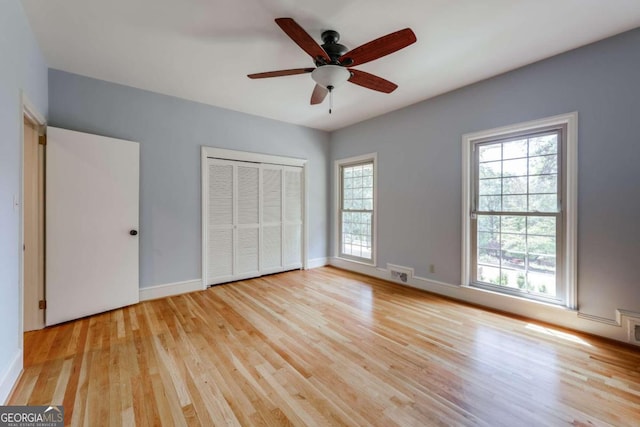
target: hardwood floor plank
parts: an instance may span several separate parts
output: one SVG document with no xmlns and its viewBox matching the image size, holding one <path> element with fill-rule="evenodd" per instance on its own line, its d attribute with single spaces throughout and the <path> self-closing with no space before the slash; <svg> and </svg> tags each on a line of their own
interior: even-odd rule
<svg viewBox="0 0 640 427">
<path fill-rule="evenodd" d="M 67 426 L 113 425 L 118 426 L 203 425 L 268 426 L 285 425 L 406 426 L 417 425 L 496 426 L 531 425 L 640 426 L 640 349 L 518 318 L 507 316 L 387 282 L 332 268 L 322 268 L 309 271 L 297 271 L 217 286 L 204 291 L 151 301 L 25 334 L 25 368 L 9 404 L 64 404 Z"/>
</svg>

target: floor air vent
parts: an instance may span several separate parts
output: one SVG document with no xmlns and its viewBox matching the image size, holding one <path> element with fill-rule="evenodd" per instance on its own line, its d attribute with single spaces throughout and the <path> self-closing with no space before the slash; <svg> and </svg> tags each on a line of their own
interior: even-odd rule
<svg viewBox="0 0 640 427">
<path fill-rule="evenodd" d="M 633 318 L 628 320 L 628 339 L 629 343 L 640 346 L 640 318 Z"/>
<path fill-rule="evenodd" d="M 400 282 L 406 283 L 408 278 L 407 273 L 399 271 L 393 270 L 391 270 L 391 275 L 392 279 L 402 281 Z"/>
</svg>

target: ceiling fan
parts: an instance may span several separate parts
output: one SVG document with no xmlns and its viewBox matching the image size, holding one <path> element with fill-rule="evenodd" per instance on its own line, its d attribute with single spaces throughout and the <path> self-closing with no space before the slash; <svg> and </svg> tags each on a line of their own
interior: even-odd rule
<svg viewBox="0 0 640 427">
<path fill-rule="evenodd" d="M 347 81 L 363 87 L 385 93 L 392 93 L 398 86 L 394 83 L 369 73 L 351 68 L 377 59 L 395 52 L 416 42 L 416 36 L 409 27 L 389 34 L 364 44 L 352 50 L 348 50 L 344 45 L 338 43 L 340 36 L 338 32 L 331 30 L 322 31 L 321 37 L 323 42 L 322 47 L 298 24 L 291 18 L 278 18 L 274 20 L 285 33 L 313 59 L 316 67 L 290 69 L 251 74 L 247 76 L 252 79 L 267 78 L 310 73 L 316 84 L 311 96 L 311 105 L 322 103 L 328 94 L 331 94 L 336 87 Z"/>
</svg>

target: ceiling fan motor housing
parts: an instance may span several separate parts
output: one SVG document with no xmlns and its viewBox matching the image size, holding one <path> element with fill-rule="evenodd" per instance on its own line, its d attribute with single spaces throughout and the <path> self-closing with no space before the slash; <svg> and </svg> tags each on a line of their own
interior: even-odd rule
<svg viewBox="0 0 640 427">
<path fill-rule="evenodd" d="M 348 51 L 348 48 L 342 44 L 338 43 L 340 36 L 338 32 L 333 30 L 326 30 L 320 35 L 324 43 L 321 45 L 323 49 L 327 54 L 331 60 L 331 63 L 337 65 L 350 65 L 348 64 L 342 64 L 337 60 Z"/>
</svg>

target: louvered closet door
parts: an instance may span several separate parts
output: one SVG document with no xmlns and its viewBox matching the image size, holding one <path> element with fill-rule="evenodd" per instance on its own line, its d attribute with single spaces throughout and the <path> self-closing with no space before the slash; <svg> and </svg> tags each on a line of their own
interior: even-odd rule
<svg viewBox="0 0 640 427">
<path fill-rule="evenodd" d="M 206 211 L 207 221 L 206 264 L 208 286 L 302 267 L 303 195 L 303 169 L 298 167 L 264 164 L 208 158 L 207 162 L 208 176 L 204 182 L 207 199 Z"/>
<path fill-rule="evenodd" d="M 260 215 L 259 208 L 260 204 L 259 181 L 259 176 L 260 168 L 258 165 L 246 164 L 240 164 L 236 166 L 237 176 L 237 208 L 236 267 L 235 276 L 244 277 L 250 277 L 260 275 L 260 258 L 259 254 L 260 242 L 259 238 L 260 230 Z"/>
<path fill-rule="evenodd" d="M 283 167 L 284 181 L 284 217 L 283 226 L 284 230 L 283 237 L 283 263 L 285 269 L 299 268 L 302 267 L 302 242 L 303 220 L 303 179 L 302 168 L 294 167 Z"/>
<path fill-rule="evenodd" d="M 282 257 L 282 237 L 283 229 L 282 224 L 283 218 L 282 214 L 283 192 L 282 166 L 263 165 L 262 172 L 262 203 L 263 207 L 262 214 L 262 273 L 265 274 L 281 271 L 283 266 Z"/>
<path fill-rule="evenodd" d="M 208 159 L 208 224 L 207 247 L 208 280 L 209 284 L 232 280 L 234 273 L 234 185 L 235 177 L 234 165 L 229 162 L 221 161 L 214 159 Z"/>
</svg>

